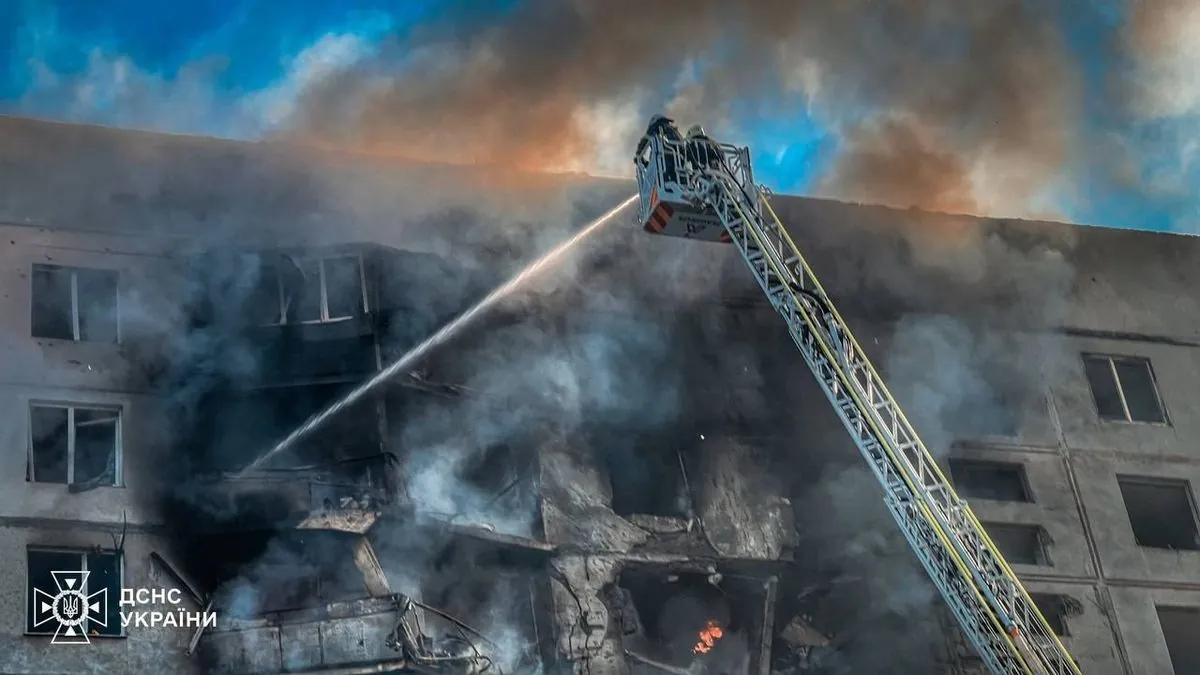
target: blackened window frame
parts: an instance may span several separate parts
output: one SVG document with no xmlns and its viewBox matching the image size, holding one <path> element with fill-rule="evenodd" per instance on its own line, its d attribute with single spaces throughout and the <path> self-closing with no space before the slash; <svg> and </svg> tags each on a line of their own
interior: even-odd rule
<svg viewBox="0 0 1200 675">
<path fill-rule="evenodd" d="M 1085 352 L 1081 355 L 1084 366 L 1084 373 L 1098 418 L 1103 422 L 1117 424 L 1137 424 L 1157 426 L 1171 426 L 1171 419 L 1161 393 L 1156 374 L 1149 358 L 1138 356 L 1089 352 Z M 1134 419 L 1130 409 L 1123 382 L 1117 370 L 1117 364 L 1134 364 L 1144 367 L 1160 420 L 1148 420 Z M 1095 386 L 1088 374 L 1088 362 L 1102 362 L 1106 362 L 1109 376 L 1118 398 L 1123 416 L 1116 417 L 1105 414 L 1097 397 Z"/>
<path fill-rule="evenodd" d="M 360 252 L 347 252 L 318 255 L 295 256 L 294 263 L 303 271 L 306 264 L 315 264 L 318 276 L 317 285 L 319 289 L 319 317 L 315 319 L 296 320 L 290 317 L 295 298 L 289 297 L 284 279 L 284 271 L 273 265 L 266 267 L 267 273 L 273 277 L 276 290 L 276 297 L 273 305 L 278 314 L 276 320 L 264 322 L 268 326 L 307 325 L 330 324 L 353 320 L 370 312 L 370 305 L 364 255 Z M 343 259 L 353 259 L 357 270 L 359 294 L 361 300 L 357 314 L 331 316 L 329 309 L 329 290 L 326 267 L 328 262 Z"/>
<path fill-rule="evenodd" d="M 1015 461 L 1005 461 L 986 459 L 977 459 L 962 457 L 953 457 L 948 459 L 948 467 L 951 480 L 956 492 L 968 499 L 972 499 L 1014 503 L 1032 504 L 1036 502 L 1028 477 L 1028 473 L 1023 463 Z M 1020 487 L 1021 499 L 999 499 L 992 497 L 985 497 L 969 494 L 970 490 L 966 481 L 962 480 L 962 471 L 974 468 L 991 468 L 1008 471 L 1014 471 Z"/>
<path fill-rule="evenodd" d="M 97 487 L 124 487 L 123 478 L 123 431 L 125 416 L 123 407 L 119 405 L 39 400 L 31 400 L 26 407 L 27 439 L 27 461 L 26 482 L 43 485 L 86 485 L 87 481 L 75 482 L 76 425 L 75 420 L 76 411 L 81 410 L 116 413 L 114 436 L 113 461 L 113 482 L 97 483 Z M 67 410 L 67 432 L 68 436 L 66 461 L 67 473 L 65 482 L 38 480 L 36 475 L 33 418 L 35 408 L 54 408 Z"/>
<path fill-rule="evenodd" d="M 1134 538 L 1135 544 L 1140 548 L 1169 551 L 1200 551 L 1200 516 L 1198 512 L 1190 481 L 1185 479 L 1167 478 L 1127 474 L 1116 475 L 1118 490 L 1121 494 L 1122 505 L 1126 512 Z M 1129 506 L 1124 489 L 1125 485 L 1180 490 L 1185 498 L 1193 537 L 1193 543 L 1190 547 L 1180 548 L 1158 546 L 1143 544 L 1144 538 L 1139 535 L 1138 529 L 1134 523 L 1134 517 Z"/>
<path fill-rule="evenodd" d="M 1179 663 L 1185 655 L 1191 657 L 1196 656 L 1192 649 L 1179 649 L 1183 645 L 1170 638 L 1179 636 L 1178 631 L 1169 631 L 1164 622 L 1164 615 L 1185 616 L 1190 616 L 1200 621 L 1200 607 L 1173 603 L 1167 603 L 1161 604 L 1155 603 L 1155 613 L 1157 622 L 1165 644 L 1173 671 L 1177 675 L 1183 675 L 1183 668 L 1189 665 L 1194 665 L 1194 658 L 1192 663 Z"/>
<path fill-rule="evenodd" d="M 995 546 L 1008 563 L 1044 568 L 1055 567 L 1049 548 L 1049 535 L 1044 526 L 1038 524 L 996 521 L 989 521 L 981 523 Z M 1033 535 L 1032 540 L 1034 544 L 1033 562 L 1025 562 L 1005 553 L 997 540 L 1007 539 L 1000 534 L 1005 531 L 1013 533 L 1021 532 Z"/>
<path fill-rule="evenodd" d="M 1049 592 L 1029 592 L 1030 599 L 1038 610 L 1043 616 L 1056 636 L 1062 638 L 1071 636 L 1072 632 L 1068 620 L 1068 613 L 1064 605 L 1070 599 L 1066 594 Z"/>
<path fill-rule="evenodd" d="M 120 295 L 121 275 L 118 270 L 109 269 L 34 263 L 31 268 L 30 283 L 30 336 L 36 339 L 57 340 L 85 343 L 106 344 L 120 344 L 122 340 L 121 331 L 121 306 Z M 79 284 L 79 273 L 90 273 L 111 277 L 113 289 L 112 308 L 112 340 L 85 339 L 82 335 Z M 69 275 L 70 283 L 70 307 L 64 309 L 69 315 L 71 329 L 71 337 L 40 335 L 36 332 L 38 323 L 34 318 L 39 300 L 37 281 L 38 273 L 63 274 Z"/>
</svg>

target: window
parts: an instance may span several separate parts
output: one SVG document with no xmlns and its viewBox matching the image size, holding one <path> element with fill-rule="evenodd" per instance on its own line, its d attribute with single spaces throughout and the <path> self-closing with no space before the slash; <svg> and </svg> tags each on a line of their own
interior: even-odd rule
<svg viewBox="0 0 1200 675">
<path fill-rule="evenodd" d="M 76 579 L 80 580 L 85 598 L 93 599 L 86 605 L 87 617 L 82 625 L 88 636 L 124 636 L 120 613 L 120 596 L 122 587 L 123 561 L 119 551 L 85 551 L 62 549 L 28 549 L 27 554 L 27 634 L 54 635 L 61 625 L 53 615 L 53 600 L 59 592 L 73 585 Z M 73 634 L 64 627 L 61 636 L 68 638 Z"/>
<path fill-rule="evenodd" d="M 1145 547 L 1178 550 L 1200 550 L 1195 515 L 1188 482 L 1184 481 L 1118 476 L 1118 483 L 1137 545 Z"/>
<path fill-rule="evenodd" d="M 363 315 L 367 306 L 361 258 L 357 255 L 295 260 L 285 256 L 278 265 L 264 267 L 253 304 L 264 318 L 264 323 L 320 323 L 340 321 Z"/>
<path fill-rule="evenodd" d="M 1085 373 L 1091 389 L 1100 419 L 1114 421 L 1156 423 L 1166 423 L 1166 415 L 1156 387 L 1153 371 L 1147 359 L 1131 357 L 1084 355 Z"/>
<path fill-rule="evenodd" d="M 969 499 L 981 499 L 1016 502 L 1032 502 L 1023 466 L 1019 464 L 951 459 L 949 463 L 952 478 L 955 486 L 961 494 Z"/>
<path fill-rule="evenodd" d="M 653 434 L 642 434 L 618 428 L 604 428 L 597 425 L 586 432 L 590 441 L 603 450 L 603 459 L 611 490 L 612 508 L 618 516 L 653 516 L 673 518 L 688 518 L 691 514 L 691 504 L 682 458 L 698 441 L 692 433 L 676 434 L 674 429 Z"/>
<path fill-rule="evenodd" d="M 1044 533 L 1041 527 L 1035 525 L 1003 524 L 992 523 L 984 525 L 989 536 L 1008 562 L 1018 564 L 1048 566 L 1050 562 L 1045 548 Z"/>
<path fill-rule="evenodd" d="M 31 482 L 94 486 L 119 484 L 121 431 L 120 409 L 44 404 L 35 404 L 30 406 L 30 451 L 27 469 L 27 479 Z"/>
<path fill-rule="evenodd" d="M 1070 613 L 1069 606 L 1078 602 L 1073 599 L 1063 595 L 1039 593 L 1031 593 L 1029 597 L 1046 620 L 1055 635 L 1062 637 L 1068 636 L 1069 634 L 1066 618 Z"/>
<path fill-rule="evenodd" d="M 97 342 L 118 342 L 118 273 L 114 271 L 74 268 L 46 265 L 33 265 L 31 296 L 31 335 L 36 338 Z"/>
<path fill-rule="evenodd" d="M 1200 672 L 1200 641 L 1196 639 L 1200 632 L 1200 608 L 1184 607 L 1157 607 L 1157 613 L 1174 672 L 1178 675 Z"/>
</svg>

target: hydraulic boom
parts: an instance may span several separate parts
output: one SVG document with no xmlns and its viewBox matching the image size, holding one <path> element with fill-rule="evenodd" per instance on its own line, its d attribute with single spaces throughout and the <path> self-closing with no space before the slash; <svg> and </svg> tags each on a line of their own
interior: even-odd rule
<svg viewBox="0 0 1200 675">
<path fill-rule="evenodd" d="M 681 140 L 660 135 L 651 136 L 643 152 L 635 158 L 640 197 L 639 221 L 647 232 L 734 244 L 749 267 L 766 297 L 784 320 L 797 347 L 883 488 L 886 506 L 988 669 L 998 675 L 1081 675 L 1079 669 L 965 501 L 959 498 L 889 391 L 768 202 L 766 191 L 754 184 L 747 148 L 716 143 L 703 136 Z"/>
</svg>

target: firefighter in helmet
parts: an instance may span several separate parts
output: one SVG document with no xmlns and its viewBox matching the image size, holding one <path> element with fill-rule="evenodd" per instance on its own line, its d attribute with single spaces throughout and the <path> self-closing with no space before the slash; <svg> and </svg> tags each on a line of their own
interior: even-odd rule
<svg viewBox="0 0 1200 675">
<path fill-rule="evenodd" d="M 702 126 L 697 123 L 688 128 L 686 136 L 686 159 L 694 167 L 698 169 L 715 169 L 721 166 L 723 158 L 719 147 L 705 132 Z"/>
<path fill-rule="evenodd" d="M 675 122 L 664 115 L 657 114 L 651 117 L 645 133 L 639 141 L 635 154 L 636 159 L 644 168 L 649 166 L 649 158 L 643 156 L 647 149 L 652 138 L 657 136 L 667 141 L 681 142 L 683 138 Z M 663 181 L 674 183 L 678 181 L 678 170 L 676 157 L 675 153 L 664 152 Z"/>
</svg>

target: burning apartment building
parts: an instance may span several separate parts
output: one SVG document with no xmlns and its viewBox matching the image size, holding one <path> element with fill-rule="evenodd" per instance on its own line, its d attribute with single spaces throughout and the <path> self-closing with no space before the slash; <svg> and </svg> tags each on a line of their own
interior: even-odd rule
<svg viewBox="0 0 1200 675">
<path fill-rule="evenodd" d="M 879 489 L 770 308 L 730 249 L 647 236 L 621 218 L 536 281 L 284 451 L 262 457 L 300 424 L 388 366 L 526 263 L 634 191 L 626 182 L 565 177 L 494 180 L 475 170 L 406 165 L 266 143 L 239 143 L 8 118 L 1 120 L 5 396 L 5 571 L 0 577 L 0 672 L 399 673 L 783 675 L 858 672 L 984 672 L 884 510 Z M 1192 486 L 1200 471 L 1189 437 L 1191 391 L 1200 386 L 1192 237 L 1035 222 L 994 221 L 780 196 L 773 202 L 901 402 L 1086 673 L 1194 672 L 1200 661 L 1190 638 L 1200 626 L 1200 552 Z M 108 589 L 107 611 L 78 623 L 89 644 L 60 647 L 37 599 L 63 570 L 88 571 L 88 592 Z M 123 620 L 125 589 L 152 589 L 177 600 L 153 611 L 215 612 L 216 626 L 141 625 Z"/>
</svg>

